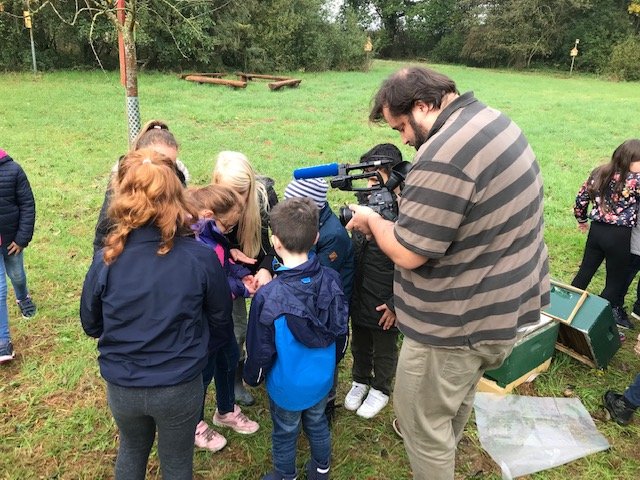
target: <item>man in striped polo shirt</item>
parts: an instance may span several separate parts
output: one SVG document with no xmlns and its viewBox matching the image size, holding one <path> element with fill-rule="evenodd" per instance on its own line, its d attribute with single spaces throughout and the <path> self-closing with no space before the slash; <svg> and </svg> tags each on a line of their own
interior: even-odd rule
<svg viewBox="0 0 640 480">
<path fill-rule="evenodd" d="M 371 121 L 384 122 L 399 132 L 404 143 L 414 146 L 418 151 L 402 192 L 397 223 L 389 222 L 366 206 L 351 205 L 354 215 L 348 227 L 374 237 L 381 248 L 396 265 L 394 292 L 398 327 L 405 335 L 398 363 L 394 393 L 394 405 L 415 479 L 454 479 L 455 449 L 471 412 L 477 383 L 485 370 L 497 368 L 511 352 L 518 328 L 538 321 L 541 308 L 549 304 L 549 287 L 547 250 L 543 240 L 543 188 L 539 167 L 533 152 L 521 130 L 503 114 L 480 103 L 471 92 L 460 95 L 454 82 L 446 76 L 425 68 L 412 67 L 399 70 L 385 81 L 376 95 L 370 116 Z"/>
</svg>

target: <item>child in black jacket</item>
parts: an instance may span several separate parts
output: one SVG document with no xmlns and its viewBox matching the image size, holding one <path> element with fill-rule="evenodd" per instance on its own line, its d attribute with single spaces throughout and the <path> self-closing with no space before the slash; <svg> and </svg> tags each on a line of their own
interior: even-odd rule
<svg viewBox="0 0 640 480">
<path fill-rule="evenodd" d="M 371 418 L 379 413 L 388 403 L 398 358 L 397 341 L 399 330 L 395 327 L 396 321 L 393 299 L 394 264 L 380 249 L 374 239 L 368 240 L 360 232 L 352 231 L 352 237 L 356 265 L 353 290 L 350 308 L 352 334 L 351 349 L 353 357 L 352 378 L 352 386 L 345 398 L 344 405 L 346 409 L 354 411 L 363 418 Z M 393 167 L 402 161 L 401 152 L 393 144 L 382 144 L 375 147 L 361 157 L 362 162 L 384 158 L 393 160 L 391 166 L 381 166 L 377 171 L 386 183 Z M 370 177 L 369 187 L 372 187 L 377 181 L 376 177 Z"/>
</svg>

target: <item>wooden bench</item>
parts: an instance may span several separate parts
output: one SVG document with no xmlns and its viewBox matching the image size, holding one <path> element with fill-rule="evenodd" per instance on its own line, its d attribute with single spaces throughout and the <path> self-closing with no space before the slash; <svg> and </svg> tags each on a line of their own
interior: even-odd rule
<svg viewBox="0 0 640 480">
<path fill-rule="evenodd" d="M 189 75 L 184 78 L 185 80 L 200 83 L 205 83 L 223 85 L 235 88 L 246 88 L 247 82 L 240 81 L 236 80 L 229 80 L 220 78 L 216 78 L 207 76 L 195 75 Z"/>
<path fill-rule="evenodd" d="M 288 80 L 283 80 L 270 83 L 268 85 L 271 90 L 278 90 L 284 87 L 287 87 L 294 88 L 298 87 L 301 82 L 301 79 L 286 79 Z"/>
</svg>

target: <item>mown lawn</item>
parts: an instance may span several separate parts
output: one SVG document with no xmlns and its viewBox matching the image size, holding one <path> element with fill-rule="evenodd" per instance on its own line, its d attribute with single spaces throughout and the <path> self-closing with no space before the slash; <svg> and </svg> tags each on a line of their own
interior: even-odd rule
<svg viewBox="0 0 640 480">
<path fill-rule="evenodd" d="M 124 94 L 115 73 L 87 72 L 60 72 L 41 74 L 0 74 L 0 143 L 28 172 L 38 203 L 37 233 L 25 254 L 30 286 L 39 310 L 36 320 L 21 320 L 10 293 L 10 318 L 17 360 L 0 368 L 0 479 L 82 479 L 111 477 L 118 435 L 106 405 L 104 384 L 97 369 L 95 341 L 83 335 L 77 313 L 82 280 L 90 261 L 93 230 L 111 167 L 126 148 L 127 139 Z M 299 88 L 270 92 L 264 82 L 253 82 L 244 90 L 188 83 L 171 74 L 147 73 L 140 74 L 140 100 L 143 119 L 165 118 L 181 143 L 180 157 L 189 167 L 194 185 L 208 183 L 215 156 L 220 150 L 244 151 L 260 172 L 275 178 L 277 193 L 282 194 L 294 168 L 332 162 L 353 163 L 375 143 L 400 141 L 395 133 L 387 128 L 367 124 L 369 102 L 383 78 L 403 64 L 376 61 L 368 73 L 292 73 L 303 80 Z M 640 84 L 616 83 L 578 76 L 518 73 L 439 65 L 438 69 L 455 79 L 461 91 L 473 90 L 479 99 L 511 116 L 526 133 L 540 161 L 545 183 L 546 234 L 553 277 L 568 284 L 577 270 L 586 238 L 576 228 L 571 210 L 577 190 L 592 168 L 609 159 L 614 148 L 627 138 L 640 136 Z M 612 446 L 609 450 L 530 477 L 537 479 L 636 479 L 640 470 L 640 420 L 626 429 L 604 420 L 599 398 L 608 387 L 623 389 L 640 369 L 640 360 L 632 354 L 634 339 L 631 334 L 606 371 L 596 371 L 558 352 L 549 371 L 518 393 L 559 397 L 570 383 Z M 391 429 L 392 409 L 388 408 L 370 422 L 340 409 L 334 427 L 333 479 L 405 479 L 411 477 L 403 446 Z M 260 388 L 257 404 L 246 412 L 261 422 L 261 432 L 249 437 L 229 433 L 229 447 L 215 455 L 200 450 L 196 454 L 196 479 L 256 479 L 270 468 L 270 424 L 266 396 Z M 458 451 L 457 478 L 500 478 L 500 470 L 482 450 L 472 421 Z M 341 369 L 339 397 L 350 387 L 349 357 Z M 329 196 L 334 209 L 354 198 L 348 193 L 333 190 Z M 150 462 L 150 478 L 160 478 L 155 453 Z M 598 293 L 604 284 L 602 273 L 593 281 L 592 290 Z M 213 395 L 207 405 L 207 414 L 213 414 Z M 407 160 L 412 158 L 413 150 L 402 147 Z M 306 455 L 306 443 L 299 442 Z"/>
</svg>

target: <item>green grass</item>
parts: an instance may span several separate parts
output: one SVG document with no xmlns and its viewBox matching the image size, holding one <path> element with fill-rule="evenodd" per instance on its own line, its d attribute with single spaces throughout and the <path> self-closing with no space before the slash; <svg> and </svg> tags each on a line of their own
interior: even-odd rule
<svg viewBox="0 0 640 480">
<path fill-rule="evenodd" d="M 109 172 L 117 157 L 125 151 L 127 138 L 124 94 L 116 73 L 58 72 L 34 77 L 29 74 L 0 74 L 0 147 L 6 149 L 27 171 L 37 199 L 38 213 L 35 237 L 26 254 L 29 283 L 40 312 L 32 322 L 20 319 L 10 293 L 11 330 L 18 355 L 14 362 L 0 368 L 0 479 L 51 478 L 111 478 L 118 436 L 105 402 L 104 384 L 97 368 L 95 342 L 82 334 L 77 313 L 82 280 L 90 262 L 93 231 Z M 194 183 L 208 183 L 215 156 L 221 150 L 243 151 L 261 173 L 274 177 L 278 194 L 282 194 L 294 168 L 332 162 L 353 163 L 376 142 L 400 142 L 395 131 L 367 124 L 369 101 L 384 78 L 402 64 L 376 61 L 368 73 L 294 73 L 303 80 L 299 88 L 270 92 L 264 82 L 252 82 L 244 91 L 190 83 L 168 74 L 143 73 L 139 80 L 142 119 L 159 118 L 167 120 L 181 143 L 180 158 L 189 166 Z M 609 159 L 615 147 L 625 139 L 640 135 L 640 86 L 636 83 L 610 83 L 587 77 L 517 73 L 441 65 L 440 70 L 455 79 L 461 91 L 474 90 L 479 99 L 511 116 L 522 127 L 539 159 L 545 183 L 546 240 L 550 249 L 552 277 L 570 283 L 581 259 L 585 238 L 577 229 L 571 210 L 578 188 L 593 167 Z M 520 393 L 558 397 L 570 383 L 612 445 L 612 449 L 530 477 L 537 479 L 634 479 L 640 468 L 638 449 L 639 425 L 623 428 L 603 420 L 600 397 L 607 388 L 623 389 L 640 369 L 640 361 L 633 354 L 631 335 L 606 372 L 596 371 L 558 352 L 549 371 Z M 411 477 L 403 446 L 391 431 L 392 408 L 388 409 L 369 422 L 340 409 L 334 431 L 334 479 L 405 479 Z M 270 468 L 270 423 L 264 390 L 259 389 L 257 406 L 246 410 L 261 422 L 261 432 L 252 436 L 228 435 L 229 446 L 215 456 L 201 450 L 195 454 L 196 479 L 255 479 Z M 457 478 L 500 478 L 499 469 L 481 449 L 474 424 L 470 423 L 458 453 Z M 339 397 L 345 395 L 350 379 L 348 357 L 341 371 Z M 350 193 L 330 191 L 333 208 L 354 199 Z M 160 478 L 155 452 L 150 461 L 150 478 Z M 593 280 L 592 291 L 599 292 L 603 285 L 602 273 Z M 306 442 L 301 440 L 300 463 L 307 452 Z M 407 160 L 415 152 L 402 146 Z M 214 413 L 210 395 L 206 415 Z"/>
</svg>

